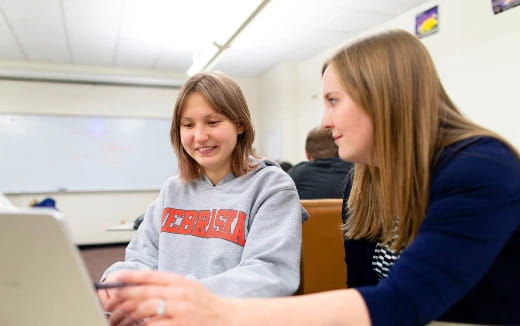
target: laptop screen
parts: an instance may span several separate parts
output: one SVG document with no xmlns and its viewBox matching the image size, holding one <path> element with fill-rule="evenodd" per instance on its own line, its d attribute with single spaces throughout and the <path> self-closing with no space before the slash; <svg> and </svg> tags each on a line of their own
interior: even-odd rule
<svg viewBox="0 0 520 326">
<path fill-rule="evenodd" d="M 107 321 L 81 257 L 66 228 L 62 214 L 54 210 L 45 209 L 8 212 L 0 212 L 0 228 L 2 232 L 0 239 L 0 258 L 2 265 L 0 272 L 0 325 L 7 326 L 14 325 L 18 326 L 51 325 L 58 326 L 83 325 L 87 326 L 108 325 Z"/>
</svg>

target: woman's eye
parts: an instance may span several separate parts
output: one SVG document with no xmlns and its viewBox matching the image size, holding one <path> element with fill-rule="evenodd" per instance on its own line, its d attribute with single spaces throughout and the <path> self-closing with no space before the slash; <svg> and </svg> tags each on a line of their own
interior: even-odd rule
<svg viewBox="0 0 520 326">
<path fill-rule="evenodd" d="M 183 126 L 182 127 L 186 128 L 190 128 L 194 125 L 190 123 L 186 123 L 181 125 Z"/>
<path fill-rule="evenodd" d="M 335 105 L 337 103 L 337 99 L 333 98 L 329 98 L 328 100 L 331 105 Z"/>
<path fill-rule="evenodd" d="M 209 121 L 209 125 L 215 125 L 219 123 L 221 121 Z"/>
</svg>

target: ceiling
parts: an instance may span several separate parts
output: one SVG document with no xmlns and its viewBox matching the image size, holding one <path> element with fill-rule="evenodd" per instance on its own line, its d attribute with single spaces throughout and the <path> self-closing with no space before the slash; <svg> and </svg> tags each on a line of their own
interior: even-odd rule
<svg viewBox="0 0 520 326">
<path fill-rule="evenodd" d="M 245 0 L 14 0 L 0 0 L 0 62 L 46 63 L 147 69 L 184 73 L 192 63 L 193 52 L 209 42 L 208 35 L 225 23 L 232 23 L 234 30 L 244 21 L 244 17 L 229 15 L 241 8 L 252 12 L 258 1 Z M 236 76 L 256 76 L 280 62 L 301 60 L 312 56 L 332 46 L 337 45 L 364 30 L 388 20 L 427 1 L 422 0 L 271 0 L 224 53 L 214 68 Z"/>
</svg>

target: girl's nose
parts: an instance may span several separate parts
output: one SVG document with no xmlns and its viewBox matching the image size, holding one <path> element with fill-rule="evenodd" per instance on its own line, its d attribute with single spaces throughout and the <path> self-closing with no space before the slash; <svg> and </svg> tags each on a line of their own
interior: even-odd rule
<svg viewBox="0 0 520 326">
<path fill-rule="evenodd" d="M 201 126 L 196 128 L 194 133 L 194 137 L 195 141 L 204 141 L 208 139 L 209 137 L 209 135 L 205 127 Z"/>
</svg>

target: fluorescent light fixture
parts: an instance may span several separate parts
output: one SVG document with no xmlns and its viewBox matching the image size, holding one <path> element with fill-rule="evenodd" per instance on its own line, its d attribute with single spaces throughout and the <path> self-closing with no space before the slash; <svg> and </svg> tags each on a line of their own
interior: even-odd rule
<svg viewBox="0 0 520 326">
<path fill-rule="evenodd" d="M 144 70 L 139 70 L 135 69 L 131 70 L 113 67 L 56 64 L 40 63 L 12 62 L 0 62 L 0 79 L 13 80 L 38 81 L 50 82 L 71 83 L 99 84 L 106 85 L 121 85 L 147 87 L 156 87 L 173 88 L 178 89 L 183 84 L 185 77 L 180 74 L 163 73 L 158 71 Z"/>
<path fill-rule="evenodd" d="M 215 42 L 214 42 L 205 48 L 203 48 L 195 52 L 193 56 L 193 63 L 188 70 L 187 73 L 188 76 L 191 76 L 201 71 L 207 71 L 211 69 L 215 65 L 217 61 L 216 59 L 218 55 L 223 49 Z"/>
<path fill-rule="evenodd" d="M 194 54 L 193 62 L 189 69 L 187 70 L 186 75 L 191 76 L 199 72 L 208 71 L 212 69 L 217 62 L 219 58 L 224 51 L 231 46 L 231 44 L 234 40 L 242 31 L 260 12 L 269 2 L 271 0 L 262 0 L 258 6 L 254 10 L 232 34 L 223 44 L 219 44 L 214 41 L 209 46 Z"/>
</svg>

